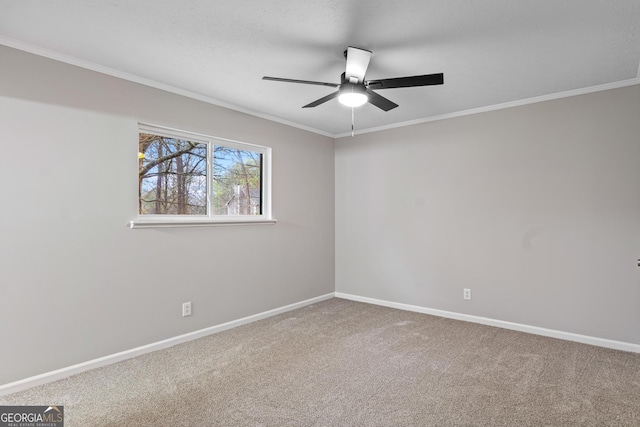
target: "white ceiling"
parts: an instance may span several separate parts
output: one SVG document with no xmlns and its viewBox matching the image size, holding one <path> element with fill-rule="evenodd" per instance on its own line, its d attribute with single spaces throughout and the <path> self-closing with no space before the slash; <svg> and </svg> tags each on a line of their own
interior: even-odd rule
<svg viewBox="0 0 640 427">
<path fill-rule="evenodd" d="M 401 106 L 386 113 L 369 104 L 355 110 L 355 131 L 377 129 L 490 109 L 506 104 L 517 105 L 533 98 L 542 99 L 637 83 L 640 63 L 640 0 L 306 0 L 0 0 L 0 43 L 177 92 L 328 135 L 339 136 L 351 132 L 351 110 L 334 100 L 309 110 L 300 107 L 332 92 L 334 88 L 263 81 L 263 75 L 338 83 L 345 66 L 343 52 L 349 45 L 373 51 L 366 79 L 375 79 L 444 72 L 445 85 L 385 90 L 378 92 Z"/>
</svg>

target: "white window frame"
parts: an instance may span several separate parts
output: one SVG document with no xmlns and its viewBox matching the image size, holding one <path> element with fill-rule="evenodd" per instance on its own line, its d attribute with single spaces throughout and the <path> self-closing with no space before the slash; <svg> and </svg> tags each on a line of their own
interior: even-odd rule
<svg viewBox="0 0 640 427">
<path fill-rule="evenodd" d="M 272 149 L 269 147 L 191 132 L 143 123 L 138 123 L 138 134 L 142 132 L 168 137 L 177 138 L 205 144 L 207 148 L 207 215 L 161 215 L 153 214 L 141 215 L 138 210 L 136 218 L 130 221 L 128 225 L 131 229 L 166 227 L 182 227 L 232 225 L 273 224 L 277 222 L 272 216 L 271 193 L 272 155 Z M 261 195 L 261 201 L 262 215 L 214 215 L 212 206 L 213 202 L 212 196 L 213 188 L 212 182 L 213 170 L 213 149 L 214 145 L 243 150 L 248 150 L 262 154 L 262 165 L 261 178 L 262 182 Z"/>
</svg>

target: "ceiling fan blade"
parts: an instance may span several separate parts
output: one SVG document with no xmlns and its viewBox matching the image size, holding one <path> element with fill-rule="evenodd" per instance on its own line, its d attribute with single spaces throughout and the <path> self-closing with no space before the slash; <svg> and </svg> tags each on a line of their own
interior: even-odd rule
<svg viewBox="0 0 640 427">
<path fill-rule="evenodd" d="M 301 108 L 308 108 L 315 107 L 337 97 L 339 93 L 339 91 L 337 91 L 306 105 Z"/>
<path fill-rule="evenodd" d="M 316 85 L 317 85 L 333 87 L 339 87 L 339 84 L 330 83 L 313 81 L 301 80 L 282 78 L 263 76 L 263 80 L 275 81 L 293 83 Z"/>
<path fill-rule="evenodd" d="M 359 83 L 363 82 L 366 71 L 368 67 L 372 52 L 362 49 L 352 47 L 348 47 L 346 53 L 346 69 L 345 74 L 348 81 L 350 77 L 355 77 Z"/>
<path fill-rule="evenodd" d="M 385 111 L 388 111 L 397 107 L 398 105 L 384 97 L 374 92 L 369 89 L 367 89 L 368 98 L 368 102 L 381 109 Z"/>
<path fill-rule="evenodd" d="M 395 78 L 375 80 L 371 80 L 364 83 L 371 88 L 376 90 L 383 89 L 410 87 L 433 85 L 440 85 L 444 83 L 443 73 L 438 73 L 434 74 L 422 75 L 415 76 Z"/>
</svg>

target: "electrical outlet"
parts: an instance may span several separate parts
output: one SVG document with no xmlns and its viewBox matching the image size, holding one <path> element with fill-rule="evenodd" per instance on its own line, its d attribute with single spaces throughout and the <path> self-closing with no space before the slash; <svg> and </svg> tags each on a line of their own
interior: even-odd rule
<svg viewBox="0 0 640 427">
<path fill-rule="evenodd" d="M 464 289 L 463 290 L 463 298 L 466 300 L 471 300 L 471 290 L 466 288 Z"/>
<path fill-rule="evenodd" d="M 182 315 L 183 317 L 190 316 L 192 313 L 192 309 L 191 302 L 186 302 L 182 304 Z"/>
</svg>

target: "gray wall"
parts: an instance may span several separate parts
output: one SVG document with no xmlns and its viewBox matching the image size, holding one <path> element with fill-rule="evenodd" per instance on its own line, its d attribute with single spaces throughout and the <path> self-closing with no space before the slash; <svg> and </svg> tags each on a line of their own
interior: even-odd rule
<svg viewBox="0 0 640 427">
<path fill-rule="evenodd" d="M 0 188 L 0 385 L 335 291 L 640 344 L 640 270 L 635 266 L 640 238 L 640 86 L 636 86 L 477 115 L 340 139 L 335 142 L 325 137 L 0 46 L 0 125 L 3 149 Z M 137 121 L 183 129 L 273 147 L 273 204 L 277 225 L 138 230 L 124 227 L 136 214 Z M 194 316 L 182 318 L 179 310 L 182 302 L 193 301 Z M 461 300 L 464 286 L 473 289 L 472 301 Z M 336 228 L 334 241 L 334 186 Z"/>
<path fill-rule="evenodd" d="M 334 292 L 334 141 L 325 137 L 0 46 L 0 129 L 3 146 L 0 174 L 0 384 L 46 372 L 329 293 Z M 273 212 L 277 225 L 229 226 L 198 228 L 131 230 L 125 224 L 137 215 L 137 125 L 140 121 L 273 147 Z M 181 302 L 192 301 L 194 316 L 181 318 Z"/>
<path fill-rule="evenodd" d="M 336 140 L 336 291 L 372 298 L 480 316 L 632 343 L 640 344 L 640 270 L 635 264 L 640 255 L 640 86 L 635 86 L 436 122 Z M 463 301 L 462 288 L 472 289 L 472 301 Z"/>
</svg>

